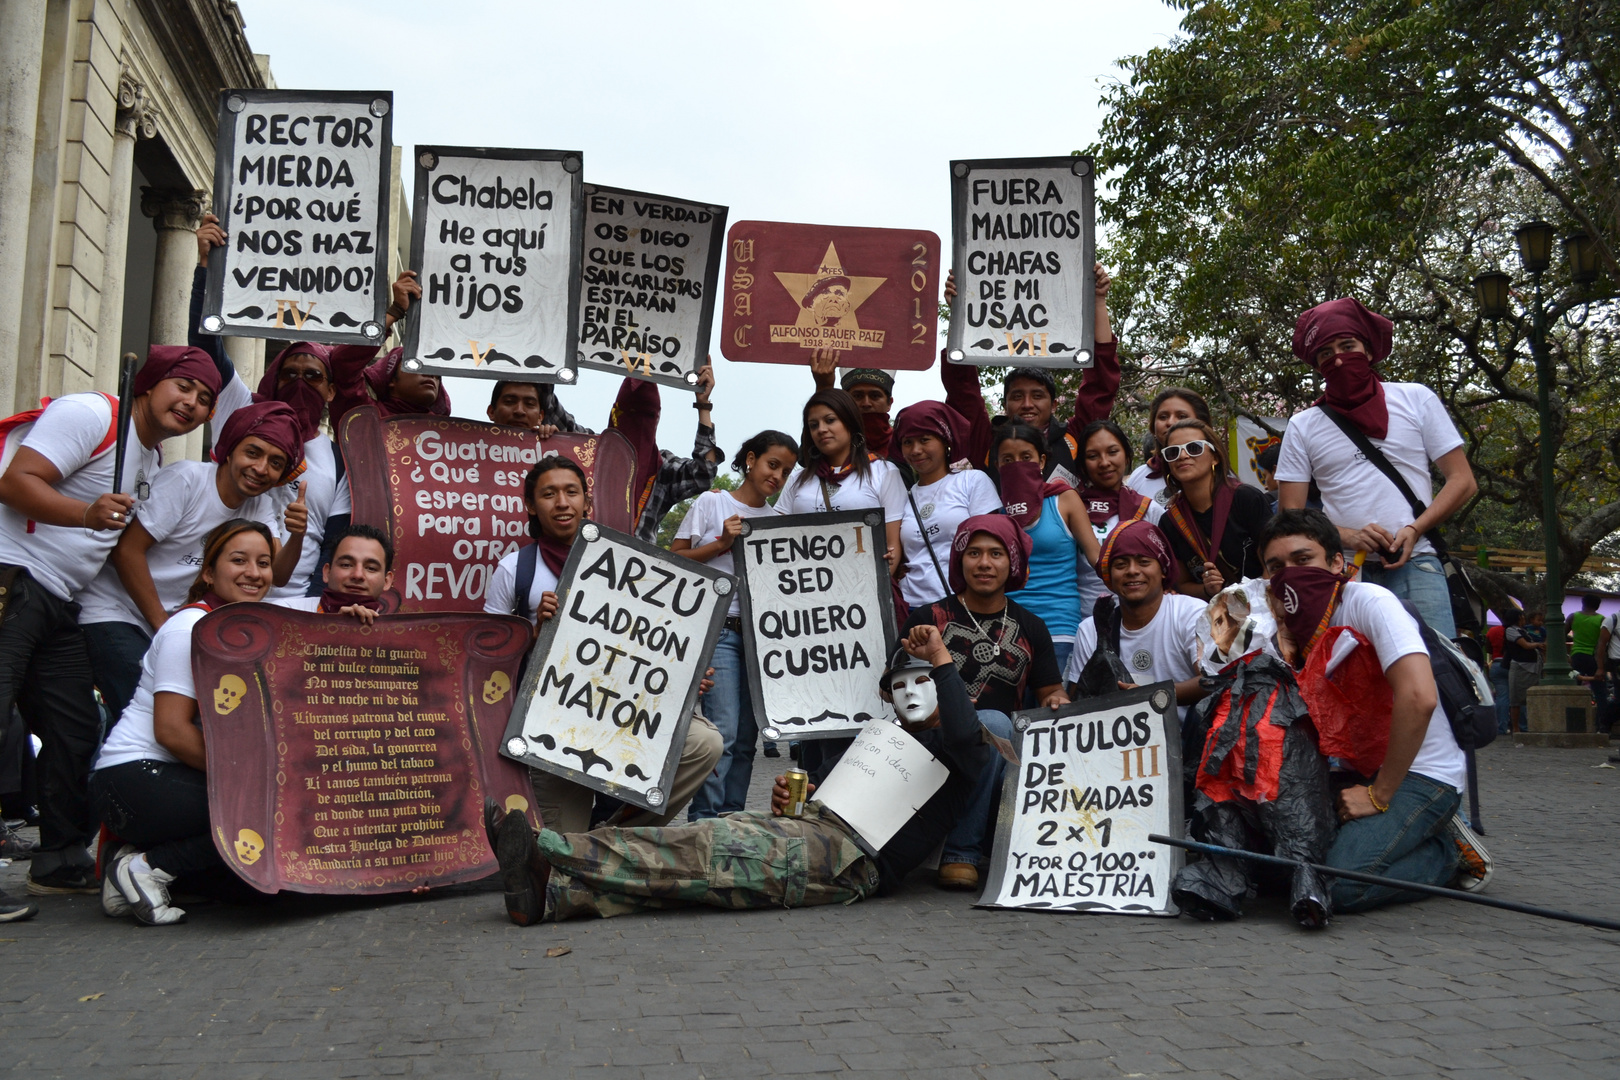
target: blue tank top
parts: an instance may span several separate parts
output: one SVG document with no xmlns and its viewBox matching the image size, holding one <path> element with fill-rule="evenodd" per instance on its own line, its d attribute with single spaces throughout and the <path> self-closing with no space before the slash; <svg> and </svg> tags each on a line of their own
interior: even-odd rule
<svg viewBox="0 0 1620 1080">
<path fill-rule="evenodd" d="M 1029 532 L 1033 548 L 1029 563 L 1029 575 L 1025 589 L 1009 593 L 1008 597 L 1043 620 L 1054 640 L 1073 641 L 1081 618 L 1081 608 L 1077 574 L 1079 567 L 1079 548 L 1062 519 L 1056 495 L 1043 500 L 1041 517 Z"/>
</svg>

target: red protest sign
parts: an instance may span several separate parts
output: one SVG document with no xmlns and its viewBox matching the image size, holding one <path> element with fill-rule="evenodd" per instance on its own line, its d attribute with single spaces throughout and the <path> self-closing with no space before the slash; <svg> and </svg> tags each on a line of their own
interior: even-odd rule
<svg viewBox="0 0 1620 1080">
<path fill-rule="evenodd" d="M 559 435 L 541 442 L 531 430 L 422 414 L 381 418 L 375 408 L 366 405 L 345 415 L 340 433 L 355 522 L 373 525 L 390 533 L 396 549 L 394 586 L 384 600 L 389 611 L 481 611 L 487 586 L 499 559 L 529 541 L 522 485 L 529 468 L 545 454 L 555 454 L 577 462 L 585 472 L 593 501 L 592 519 L 618 530 L 633 531 L 636 515 L 632 485 L 635 457 L 629 442 L 614 430 L 598 435 Z"/>
<path fill-rule="evenodd" d="M 723 355 L 732 361 L 807 364 L 815 349 L 837 350 L 841 367 L 927 370 L 934 363 L 940 256 L 939 236 L 926 231 L 826 226 L 777 222 L 740 221 L 728 232 L 721 342 Z"/>
<path fill-rule="evenodd" d="M 527 772 L 497 754 L 531 628 L 517 617 L 480 615 L 383 616 L 368 628 L 355 619 L 252 603 L 228 605 L 207 615 L 193 630 L 193 667 L 206 746 L 210 820 L 216 848 L 233 871 L 261 892 L 384 893 L 478 879 L 497 869 L 481 824 L 484 798 L 535 818 Z"/>
</svg>

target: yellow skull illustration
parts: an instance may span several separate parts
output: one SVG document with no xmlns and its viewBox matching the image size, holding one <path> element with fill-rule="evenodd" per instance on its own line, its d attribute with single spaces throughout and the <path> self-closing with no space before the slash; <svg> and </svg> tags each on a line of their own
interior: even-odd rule
<svg viewBox="0 0 1620 1080">
<path fill-rule="evenodd" d="M 214 691 L 214 702 L 217 712 L 222 715 L 228 715 L 242 702 L 247 690 L 245 682 L 239 677 L 233 674 L 225 674 Z"/>
<path fill-rule="evenodd" d="M 493 672 L 483 686 L 482 698 L 486 704 L 493 705 L 501 701 L 510 690 L 510 680 L 505 672 L 497 670 Z"/>
<path fill-rule="evenodd" d="M 264 847 L 264 842 L 260 834 L 253 830 L 245 828 L 240 830 L 234 845 L 236 856 L 243 865 L 252 865 L 259 859 Z"/>
<path fill-rule="evenodd" d="M 520 795 L 511 795 L 506 799 L 504 809 L 509 813 L 526 813 L 529 809 L 529 801 Z"/>
</svg>

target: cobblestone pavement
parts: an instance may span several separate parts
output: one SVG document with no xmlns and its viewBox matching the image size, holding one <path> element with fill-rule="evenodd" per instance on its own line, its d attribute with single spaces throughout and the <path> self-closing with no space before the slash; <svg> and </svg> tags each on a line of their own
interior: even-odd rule
<svg viewBox="0 0 1620 1080">
<path fill-rule="evenodd" d="M 251 906 L 203 905 L 183 927 L 149 930 L 103 918 L 94 898 L 45 898 L 34 921 L 0 926 L 0 1070 L 21 1076 L 268 1078 L 337 1076 L 720 1077 L 832 1072 L 925 1077 L 1367 1077 L 1371 1076 L 1566 1077 L 1620 1076 L 1620 934 L 1439 900 L 1340 919 L 1319 936 L 1294 929 L 1279 902 L 1259 902 L 1239 924 L 974 910 L 970 897 L 937 892 L 922 874 L 901 896 L 844 908 L 742 913 L 694 911 L 517 929 L 488 885 L 379 904 L 297 897 Z M 1620 918 L 1620 876 L 1614 842 L 1620 781 L 1601 751 L 1502 748 L 1480 754 L 1488 843 L 1498 867 L 1491 895 Z M 0 870 L 0 884 L 20 893 L 25 863 Z"/>
</svg>

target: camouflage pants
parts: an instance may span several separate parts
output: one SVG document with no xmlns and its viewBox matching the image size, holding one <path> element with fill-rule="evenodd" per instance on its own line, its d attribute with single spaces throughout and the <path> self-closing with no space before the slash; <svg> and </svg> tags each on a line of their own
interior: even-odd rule
<svg viewBox="0 0 1620 1080">
<path fill-rule="evenodd" d="M 877 871 L 844 827 L 812 803 L 802 818 L 776 817 L 767 812 L 744 812 L 682 826 L 612 828 L 569 834 L 541 831 L 537 843 L 553 867 L 547 891 L 546 918 L 558 920 L 587 915 L 607 917 L 638 911 L 702 905 L 732 909 L 809 906 L 853 902 L 877 892 Z"/>
</svg>

